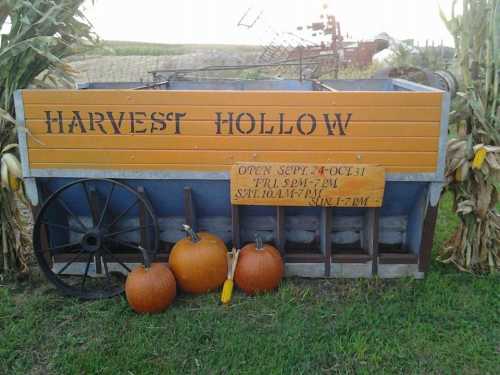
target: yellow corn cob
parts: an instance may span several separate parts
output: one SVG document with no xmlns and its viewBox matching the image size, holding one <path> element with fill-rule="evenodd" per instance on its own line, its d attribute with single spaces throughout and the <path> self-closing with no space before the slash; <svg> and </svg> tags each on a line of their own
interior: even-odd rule
<svg viewBox="0 0 500 375">
<path fill-rule="evenodd" d="M 482 166 L 486 157 L 487 153 L 486 149 L 483 146 L 476 151 L 472 164 L 472 169 L 477 169 L 477 170 L 481 169 Z"/>
<path fill-rule="evenodd" d="M 223 304 L 227 304 L 231 301 L 234 283 L 232 279 L 227 279 L 224 283 L 222 292 L 221 297 L 221 301 Z"/>
<path fill-rule="evenodd" d="M 230 261 L 228 263 L 228 277 L 224 283 L 222 292 L 221 297 L 221 301 L 224 305 L 230 303 L 232 296 L 234 285 L 233 279 L 237 264 L 240 250 L 233 249 L 232 254 L 232 258 L 228 253 L 228 257 L 230 257 Z"/>
<path fill-rule="evenodd" d="M 12 174 L 9 174 L 8 176 L 9 186 L 10 190 L 14 192 L 18 191 L 20 187 L 20 179 L 16 176 Z"/>
</svg>

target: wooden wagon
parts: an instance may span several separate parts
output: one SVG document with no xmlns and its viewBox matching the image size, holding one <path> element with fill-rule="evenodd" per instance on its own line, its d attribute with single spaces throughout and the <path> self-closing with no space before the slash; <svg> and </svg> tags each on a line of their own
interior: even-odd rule
<svg viewBox="0 0 500 375">
<path fill-rule="evenodd" d="M 438 202 L 443 185 L 449 95 L 442 91 L 401 80 L 377 80 L 298 81 L 294 80 L 251 81 L 171 81 L 155 90 L 133 90 L 139 84 L 91 84 L 80 90 L 19 90 L 15 97 L 17 119 L 23 128 L 18 132 L 25 186 L 36 216 L 34 231 L 34 250 L 41 268 L 49 279 L 64 293 L 89 298 L 110 296 L 122 292 L 123 275 L 142 259 L 138 250 L 140 245 L 161 261 L 166 261 L 170 247 L 184 235 L 181 226 L 185 222 L 200 230 L 218 234 L 231 249 L 252 241 L 255 232 L 281 250 L 288 275 L 311 277 L 423 277 L 429 265 Z"/>
</svg>

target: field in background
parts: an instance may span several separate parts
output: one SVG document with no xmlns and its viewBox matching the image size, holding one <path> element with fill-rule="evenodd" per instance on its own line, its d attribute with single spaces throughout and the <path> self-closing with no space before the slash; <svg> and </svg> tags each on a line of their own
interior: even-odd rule
<svg viewBox="0 0 500 375">
<path fill-rule="evenodd" d="M 260 54 L 262 46 L 222 45 L 184 45 L 112 41 L 103 41 L 100 47 L 84 56 L 74 56 L 69 60 L 73 68 L 78 71 L 76 78 L 76 83 L 95 82 L 136 82 L 140 81 L 147 82 L 152 80 L 151 70 L 193 68 L 198 68 L 213 65 L 233 65 L 254 63 Z"/>
<path fill-rule="evenodd" d="M 112 56 L 153 56 L 176 55 L 186 54 L 190 53 L 217 50 L 232 53 L 258 52 L 262 48 L 259 46 L 236 45 L 216 44 L 173 44 L 151 43 L 138 42 L 120 41 L 102 41 L 101 47 L 90 53 L 91 55 Z"/>
<path fill-rule="evenodd" d="M 101 46 L 85 56 L 75 56 L 70 59 L 71 66 L 77 71 L 76 83 L 97 82 L 148 82 L 152 80 L 152 76 L 149 72 L 153 70 L 197 68 L 218 65 L 232 65 L 255 64 L 264 47 L 258 46 L 230 45 L 199 45 L 195 44 L 187 45 L 163 44 L 135 42 L 103 41 Z M 244 79 L 273 78 L 279 73 L 275 70 L 262 68 L 240 71 L 234 71 L 225 75 Z M 351 79 L 356 78 L 368 78 L 382 66 L 373 64 L 365 69 L 348 68 L 339 72 L 339 78 Z M 288 78 L 298 78 L 298 67 L 296 72 L 292 72 Z M 331 78 L 330 74 L 322 78 Z M 211 77 L 217 76 L 212 73 Z"/>
</svg>

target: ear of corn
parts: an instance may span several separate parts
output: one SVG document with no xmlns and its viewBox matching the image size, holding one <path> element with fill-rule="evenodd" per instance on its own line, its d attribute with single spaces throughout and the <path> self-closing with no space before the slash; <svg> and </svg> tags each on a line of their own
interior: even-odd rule
<svg viewBox="0 0 500 375">
<path fill-rule="evenodd" d="M 484 147 L 480 147 L 475 153 L 475 155 L 474 159 L 472 163 L 472 168 L 477 170 L 481 169 L 482 166 L 486 157 L 487 152 L 485 148 Z"/>
<path fill-rule="evenodd" d="M 227 304 L 231 301 L 234 285 L 234 281 L 231 279 L 227 279 L 224 283 L 222 292 L 221 297 L 221 301 L 223 304 Z"/>
<path fill-rule="evenodd" d="M 500 0 L 462 0 L 461 11 L 457 9 L 458 1 L 453 1 L 452 18 L 443 20 L 454 37 L 457 56 L 461 71 L 461 91 L 457 97 L 455 120 L 458 137 L 450 140 L 447 149 L 447 163 L 448 189 L 454 194 L 456 213 L 460 220 L 459 228 L 440 252 L 439 259 L 446 263 L 453 263 L 461 270 L 471 272 L 498 271 L 500 267 L 500 215 L 498 211 L 498 178 L 500 174 L 500 10 Z"/>
</svg>

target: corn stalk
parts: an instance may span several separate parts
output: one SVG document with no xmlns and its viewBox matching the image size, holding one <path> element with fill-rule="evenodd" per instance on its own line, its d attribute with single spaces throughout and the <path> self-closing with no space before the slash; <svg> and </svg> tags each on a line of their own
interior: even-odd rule
<svg viewBox="0 0 500 375">
<path fill-rule="evenodd" d="M 30 242 L 19 204 L 25 201 L 24 197 L 21 170 L 18 156 L 13 94 L 15 90 L 31 87 L 39 87 L 71 85 L 73 72 L 70 67 L 63 59 L 69 56 L 82 53 L 95 45 L 97 39 L 91 30 L 91 26 L 80 9 L 84 0 L 0 0 L 0 30 L 9 30 L 0 37 L 0 164 L 1 168 L 0 201 L 0 272 L 16 271 L 23 273 L 27 272 L 29 265 L 28 258 Z"/>
<path fill-rule="evenodd" d="M 453 3 L 451 19 L 442 16 L 454 38 L 463 85 L 458 100 L 457 109 L 452 115 L 452 122 L 456 127 L 456 137 L 449 140 L 447 151 L 447 167 L 448 189 L 454 194 L 454 209 L 460 220 L 459 227 L 440 252 L 439 258 L 442 262 L 455 264 L 460 270 L 472 272 L 497 272 L 500 268 L 500 225 L 499 204 L 500 142 L 500 0 L 462 0 L 462 9 L 458 13 L 457 0 Z"/>
</svg>

